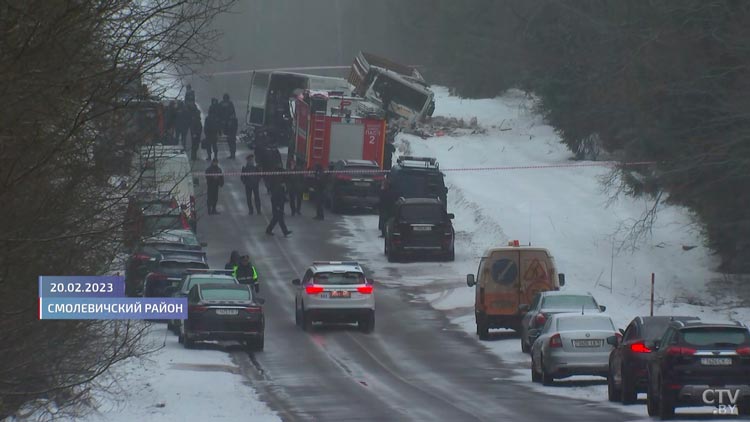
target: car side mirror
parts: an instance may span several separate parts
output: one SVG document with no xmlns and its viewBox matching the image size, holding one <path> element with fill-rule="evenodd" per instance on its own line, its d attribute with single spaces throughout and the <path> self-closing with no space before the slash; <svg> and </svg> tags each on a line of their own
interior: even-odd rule
<svg viewBox="0 0 750 422">
<path fill-rule="evenodd" d="M 647 348 L 652 350 L 654 351 L 659 350 L 660 346 L 660 340 L 654 340 L 652 341 L 646 341 L 644 344 Z"/>
<path fill-rule="evenodd" d="M 165 297 L 170 297 L 174 296 L 178 289 L 176 288 L 178 287 L 171 286 L 167 286 L 164 291 Z"/>
<path fill-rule="evenodd" d="M 620 327 L 619 331 L 624 337 L 625 331 L 625 330 L 621 328 Z"/>
<path fill-rule="evenodd" d="M 560 286 L 564 286 L 565 284 L 565 274 L 561 273 L 559 275 L 558 273 L 559 284 Z"/>
<path fill-rule="evenodd" d="M 208 243 L 206 242 L 202 242 L 201 241 L 200 246 L 205 247 L 209 246 L 208 245 Z"/>
<path fill-rule="evenodd" d="M 607 344 L 611 345 L 616 347 L 618 344 L 618 338 L 615 336 L 608 336 L 606 340 Z"/>
<path fill-rule="evenodd" d="M 541 334 L 541 330 L 539 329 L 532 329 L 528 331 L 529 344 L 530 342 L 532 345 Z"/>
<path fill-rule="evenodd" d="M 601 312 L 605 312 L 607 308 L 606 306 L 602 305 L 600 305 L 599 308 Z"/>
<path fill-rule="evenodd" d="M 521 312 L 528 312 L 530 308 L 528 304 L 521 304 L 519 305 L 518 306 L 518 310 Z"/>
<path fill-rule="evenodd" d="M 263 298 L 258 297 L 254 298 L 254 300 L 255 302 L 261 305 L 265 304 L 265 299 Z"/>
<path fill-rule="evenodd" d="M 466 276 L 466 280 L 468 287 L 472 287 L 476 285 L 475 277 L 474 274 L 469 274 Z"/>
<path fill-rule="evenodd" d="M 455 214 L 451 213 L 448 213 L 447 215 L 449 219 L 453 219 L 455 218 Z"/>
<path fill-rule="evenodd" d="M 292 282 L 293 285 L 301 285 L 301 280 L 299 279 L 293 279 Z"/>
</svg>

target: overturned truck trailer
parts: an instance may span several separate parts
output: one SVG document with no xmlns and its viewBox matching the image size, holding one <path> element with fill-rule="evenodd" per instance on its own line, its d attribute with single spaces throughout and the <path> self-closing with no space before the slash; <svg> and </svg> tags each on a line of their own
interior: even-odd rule
<svg viewBox="0 0 750 422">
<path fill-rule="evenodd" d="M 366 52 L 360 52 L 355 58 L 349 73 L 348 80 L 354 87 L 354 93 L 384 108 L 389 118 L 404 119 L 409 123 L 416 122 L 432 115 L 435 106 L 433 93 L 417 69 L 410 66 L 406 66 Z"/>
</svg>

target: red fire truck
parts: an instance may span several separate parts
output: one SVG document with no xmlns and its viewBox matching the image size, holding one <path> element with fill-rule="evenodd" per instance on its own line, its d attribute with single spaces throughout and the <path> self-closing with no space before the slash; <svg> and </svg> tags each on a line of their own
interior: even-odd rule
<svg viewBox="0 0 750 422">
<path fill-rule="evenodd" d="M 386 130 L 386 121 L 379 106 L 358 97 L 347 96 L 341 92 L 305 90 L 294 100 L 294 144 L 289 152 L 298 160 L 304 160 L 306 170 L 314 170 L 318 163 L 325 171 L 333 163 L 339 160 L 352 159 L 373 160 L 377 162 L 382 170 Z"/>
</svg>

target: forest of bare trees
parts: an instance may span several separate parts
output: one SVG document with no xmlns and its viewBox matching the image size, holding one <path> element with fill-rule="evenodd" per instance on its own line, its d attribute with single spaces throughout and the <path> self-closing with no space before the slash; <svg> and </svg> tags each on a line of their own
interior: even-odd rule
<svg viewBox="0 0 750 422">
<path fill-rule="evenodd" d="M 405 2 L 390 0 L 392 12 L 399 15 L 401 36 L 423 41 L 432 58 L 427 62 L 432 80 L 454 87 L 466 97 L 492 97 L 513 86 L 527 90 L 540 98 L 538 109 L 574 151 L 583 139 L 596 135 L 606 149 L 625 161 L 659 161 L 656 167 L 622 171 L 623 191 L 687 206 L 695 213 L 704 228 L 710 245 L 721 257 L 723 272 L 750 272 L 750 118 L 749 73 L 750 59 L 750 3 L 739 0 L 648 0 L 630 1 L 608 0 L 472 0 L 468 1 L 424 0 Z"/>
<path fill-rule="evenodd" d="M 115 363 L 144 351 L 139 341 L 145 327 L 136 321 L 38 321 L 38 275 L 90 275 L 107 273 L 117 255 L 122 234 L 120 209 L 125 197 L 108 182 L 114 171 L 97 163 L 92 152 L 97 144 L 115 142 L 113 138 L 127 129 L 111 117 L 126 104 L 131 88 L 162 74 L 176 75 L 210 59 L 217 32 L 208 29 L 212 19 L 229 7 L 230 0 L 149 0 L 56 1 L 2 0 L 0 9 L 0 202 L 0 314 L 0 419 L 16 411 L 21 404 L 44 399 L 57 416 L 79 411 L 99 377 Z"/>
</svg>

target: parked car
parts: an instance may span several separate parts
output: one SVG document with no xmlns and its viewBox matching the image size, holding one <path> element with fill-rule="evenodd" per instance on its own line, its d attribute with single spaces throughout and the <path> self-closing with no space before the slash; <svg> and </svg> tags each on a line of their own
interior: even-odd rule
<svg viewBox="0 0 750 422">
<path fill-rule="evenodd" d="M 372 160 L 338 160 L 333 167 L 333 171 L 343 171 L 352 173 L 334 173 L 329 179 L 326 191 L 327 202 L 333 212 L 340 212 L 349 208 L 357 208 L 376 209 L 379 203 L 379 189 L 384 178 L 383 174 L 372 172 L 380 170 L 378 163 Z M 359 174 L 355 171 L 365 171 Z"/>
<path fill-rule="evenodd" d="M 535 339 L 531 351 L 531 377 L 533 382 L 541 382 L 545 385 L 552 385 L 555 379 L 564 378 L 576 375 L 591 375 L 607 377 L 608 359 L 613 346 L 607 341 L 608 337 L 621 335 L 616 329 L 613 321 L 609 316 L 601 313 L 593 314 L 552 314 L 542 329 L 533 329 L 530 333 Z"/>
<path fill-rule="evenodd" d="M 164 252 L 150 273 L 145 278 L 142 290 L 144 297 L 167 297 L 172 295 L 171 291 L 167 291 L 169 287 L 175 287 L 180 284 L 188 269 L 209 269 L 206 258 L 202 252 L 196 253 L 192 253 L 189 251 L 175 251 L 173 252 Z"/>
<path fill-rule="evenodd" d="M 191 229 L 187 216 L 180 208 L 175 198 L 168 194 L 158 193 L 139 193 L 129 198 L 124 225 L 124 244 L 129 248 L 135 247 L 142 239 L 153 236 L 168 230 L 181 229 Z"/>
<path fill-rule="evenodd" d="M 302 279 L 295 279 L 291 281 L 295 288 L 295 323 L 306 331 L 312 330 L 313 322 L 334 323 L 357 323 L 361 331 L 368 333 L 374 329 L 375 321 L 375 304 L 373 283 L 365 277 L 362 267 L 356 262 L 324 261 L 316 261 L 305 272 Z"/>
<path fill-rule="evenodd" d="M 453 261 L 455 257 L 454 245 L 455 241 L 455 231 L 451 220 L 455 217 L 453 213 L 447 213 L 444 204 L 437 198 L 402 198 L 396 201 L 393 217 L 386 224 L 384 244 L 384 252 L 389 262 L 394 262 L 409 256 L 438 256 L 448 261 Z"/>
<path fill-rule="evenodd" d="M 183 344 L 185 348 L 192 348 L 197 341 L 214 340 L 232 340 L 245 343 L 248 348 L 257 351 L 264 350 L 264 337 L 265 319 L 263 309 L 264 299 L 256 297 L 249 286 L 237 284 L 215 284 L 211 283 L 203 284 L 198 283 L 192 287 L 188 295 L 188 317 L 180 327 L 180 333 L 178 341 Z"/>
<path fill-rule="evenodd" d="M 179 285 L 170 287 L 166 291 L 166 295 L 174 297 L 187 297 L 190 291 L 195 285 L 202 284 L 239 284 L 238 280 L 232 275 L 232 270 L 202 269 L 191 268 L 187 269 Z M 175 334 L 179 335 L 181 320 L 168 320 L 168 329 L 172 330 Z"/>
<path fill-rule="evenodd" d="M 445 184 L 444 179 L 444 175 L 439 169 L 439 164 L 435 158 L 427 157 L 401 156 L 390 170 L 387 177 L 387 189 L 392 191 L 394 197 L 415 198 L 439 198 L 445 207 L 447 204 L 447 195 L 448 189 Z"/>
<path fill-rule="evenodd" d="M 744 324 L 737 322 L 713 323 L 698 321 L 672 321 L 660 339 L 653 342 L 646 342 L 645 346 L 655 351 L 648 362 L 647 407 L 649 416 L 658 416 L 662 419 L 673 418 L 676 407 L 704 406 L 712 404 L 736 407 L 738 413 L 743 416 L 750 416 L 750 332 Z M 705 403 L 710 399 L 714 403 Z"/>
<path fill-rule="evenodd" d="M 509 328 L 520 332 L 523 314 L 520 305 L 529 305 L 536 294 L 543 291 L 559 290 L 565 283 L 564 274 L 558 273 L 555 261 L 550 251 L 544 248 L 525 246 L 520 246 L 518 239 L 508 243 L 508 247 L 496 247 L 488 248 L 481 257 L 476 274 L 467 274 L 467 286 L 475 288 L 475 315 L 477 334 L 481 340 L 488 340 L 490 328 Z"/>
<path fill-rule="evenodd" d="M 638 393 L 645 393 L 647 389 L 647 362 L 653 350 L 645 344 L 660 339 L 671 322 L 676 321 L 684 321 L 698 320 L 698 317 L 676 316 L 638 316 L 632 320 L 626 329 L 622 331 L 623 337 L 621 342 L 617 342 L 609 357 L 608 394 L 609 401 L 621 401 L 624 405 L 636 403 Z"/>
<path fill-rule="evenodd" d="M 138 294 L 136 290 L 140 289 L 147 274 L 152 271 L 165 252 L 179 252 L 184 251 L 190 254 L 194 253 L 205 255 L 202 249 L 207 243 L 200 243 L 192 231 L 188 230 L 168 230 L 151 237 L 144 239 L 127 259 L 125 269 L 126 293 L 130 296 L 134 296 Z"/>
<path fill-rule="evenodd" d="M 550 315 L 560 313 L 574 313 L 584 311 L 588 313 L 605 312 L 606 306 L 599 305 L 591 293 L 581 293 L 554 291 L 546 291 L 537 293 L 532 301 L 531 305 L 523 304 L 519 304 L 519 311 L 526 312 L 521 321 L 520 331 L 521 343 L 521 348 L 524 353 L 529 353 L 532 342 L 528 338 L 529 330 L 543 327 Z"/>
</svg>

